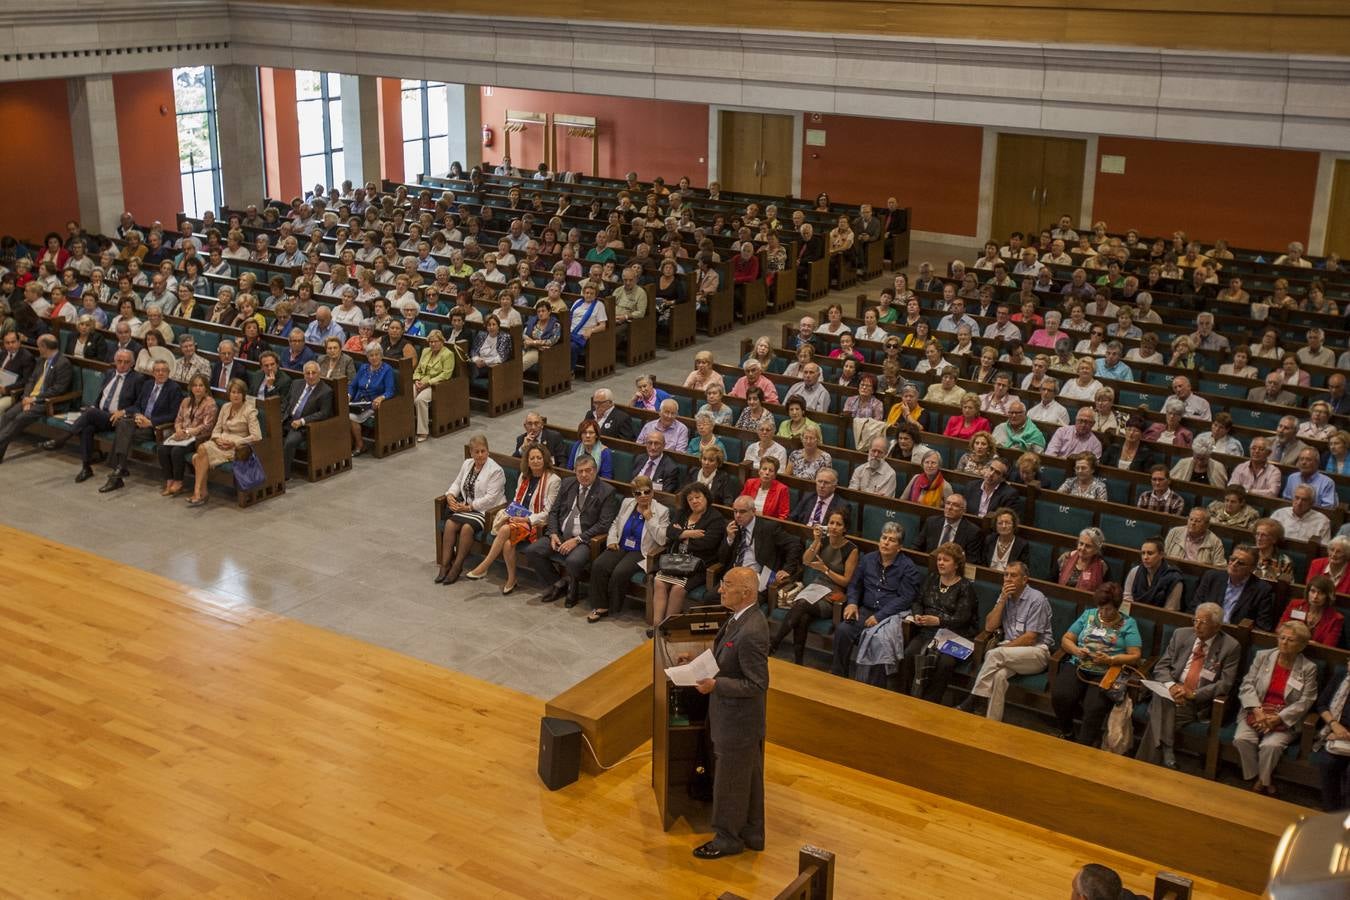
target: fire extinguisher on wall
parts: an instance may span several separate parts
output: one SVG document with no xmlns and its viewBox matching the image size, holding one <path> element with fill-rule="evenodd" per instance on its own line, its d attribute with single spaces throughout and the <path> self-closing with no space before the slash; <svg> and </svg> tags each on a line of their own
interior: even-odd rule
<svg viewBox="0 0 1350 900">
<path fill-rule="evenodd" d="M 489 126 L 484 125 L 482 129 L 482 143 L 484 147 L 492 147 L 494 140 L 494 132 Z"/>
</svg>

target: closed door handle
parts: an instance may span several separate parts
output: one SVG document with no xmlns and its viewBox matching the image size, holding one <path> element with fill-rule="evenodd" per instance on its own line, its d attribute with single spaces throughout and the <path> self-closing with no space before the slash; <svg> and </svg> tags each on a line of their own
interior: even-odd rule
<svg viewBox="0 0 1350 900">
<path fill-rule="evenodd" d="M 1037 203 L 1037 196 L 1038 190 L 1034 185 L 1031 191 L 1030 201 L 1033 205 Z"/>
<path fill-rule="evenodd" d="M 1048 189 L 1043 188 L 1041 198 L 1041 205 L 1045 206 L 1047 198 L 1048 193 Z"/>
<path fill-rule="evenodd" d="M 761 160 L 761 168 L 760 175 L 767 175 L 767 160 Z"/>
</svg>

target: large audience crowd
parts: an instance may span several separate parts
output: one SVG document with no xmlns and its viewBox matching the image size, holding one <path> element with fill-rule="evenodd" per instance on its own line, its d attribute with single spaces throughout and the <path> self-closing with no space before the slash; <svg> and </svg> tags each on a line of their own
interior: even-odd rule
<svg viewBox="0 0 1350 900">
<path fill-rule="evenodd" d="M 447 492 L 437 582 L 484 578 L 498 556 L 507 568 L 502 594 L 514 592 L 521 558 L 545 585 L 541 602 L 590 603 L 589 623 L 621 613 L 630 582 L 651 581 L 654 620 L 679 612 L 703 588 L 710 567 L 747 566 L 760 573 L 765 600 L 784 610 L 772 640 L 804 663 L 812 624 L 834 618 L 832 671 L 882 685 L 909 659 L 907 692 L 941 704 L 963 658 L 959 648 L 982 632 L 995 635 L 959 707 L 1000 719 L 1010 678 L 1044 672 L 1062 655 L 1048 688 L 1059 732 L 1087 744 L 1107 742 L 1118 692 L 1102 685 L 1105 673 L 1143 664 L 1133 603 L 1191 613 L 1151 669 L 1171 697 L 1154 696 L 1137 755 L 1174 767 L 1177 732 L 1235 690 L 1240 710 L 1234 741 L 1254 790 L 1274 794 L 1273 771 L 1309 710 L 1323 717 L 1324 803 L 1346 806 L 1350 678 L 1321 670 L 1304 653 L 1310 642 L 1340 647 L 1346 638 L 1336 596 L 1350 593 L 1350 525 L 1341 528 L 1337 479 L 1350 474 L 1345 327 L 1309 328 L 1304 344 L 1287 353 L 1274 326 L 1241 344 L 1216 330 L 1215 312 L 1238 310 L 1258 321 L 1290 311 L 1340 316 L 1326 283 L 1277 280 L 1258 298 L 1225 271 L 1236 257 L 1226 245 L 1111 235 L 1102 223 L 1080 236 L 1066 216 L 1052 229 L 986 244 L 980 258 L 898 275 L 851 326 L 835 304 L 820 323 L 806 315 L 785 350 L 794 358 L 777 380 L 773 340 L 756 340 L 732 384 L 702 350 L 682 386 L 702 396 L 691 422 L 654 377 L 639 376 L 631 400 L 601 388 L 569 440 L 531 413 L 515 446 L 519 474 L 512 480 L 479 436 Z M 165 496 L 183 492 L 192 466 L 192 505 L 206 503 L 206 473 L 259 439 L 257 400 L 282 396 L 288 472 L 307 425 L 334 415 L 328 377 L 347 377 L 354 454 L 397 382 L 390 358 L 412 360 L 418 440 L 426 439 L 432 386 L 458 375 L 481 384 L 488 369 L 519 353 L 526 371 L 567 333 L 574 368 L 594 333 L 612 327 L 622 343 L 632 322 L 692 302 L 706 316 L 726 250 L 736 284 L 783 276 L 795 242 L 797 271 L 824 257 L 862 264 L 862 248 L 890 233 L 895 199 L 881 215 L 866 206 L 818 237 L 800 208 L 784 219 L 772 203 L 702 220 L 698 202 L 719 192 L 640 184 L 632 174 L 610 206 L 509 187 L 506 207 L 349 184 L 265 209 L 141 229 L 128 214 L 112 241 L 84 233 L 75 222 L 34 248 L 8 239 L 0 249 L 0 321 L 6 377 L 0 407 L 0 454 L 72 385 L 71 356 L 107 362 L 94 400 L 72 411 L 67 435 L 44 442 L 49 450 L 79 439 L 84 482 L 100 459 L 95 436 L 113 432 L 106 492 L 122 488 L 133 444 L 157 439 Z M 1136 507 L 1185 520 L 1140 544 L 1138 560 L 1118 585 L 1108 576 L 1102 530 L 1087 527 L 1048 572 L 1033 572 L 1021 524 L 1022 485 L 1105 503 L 1103 465 L 1149 475 Z M 1197 377 L 1217 354 L 1220 374 L 1251 380 L 1249 400 L 1289 407 L 1275 431 L 1243 440 L 1221 405 L 1195 391 Z M 933 508 L 916 535 L 890 521 L 868 550 L 849 532 L 855 517 L 839 489 Z M 1136 380 L 1135 366 L 1175 370 L 1159 419 L 1116 405 L 1116 385 Z M 1092 593 L 1095 602 L 1058 636 L 1037 579 Z M 860 459 L 843 485 L 815 414 L 843 413 Z M 1176 296 L 1193 315 L 1194 332 L 1161 343 L 1154 294 Z M 1249 622 L 1277 639 L 1240 672 L 1240 646 L 1221 627 Z M 207 359 L 177 322 L 186 318 L 238 330 Z M 983 617 L 967 571 L 974 564 L 1002 573 L 998 601 Z M 1341 274 L 1337 258 L 1311 262 L 1294 243 L 1273 264 Z M 1280 545 L 1289 539 L 1326 548 L 1300 573 Z M 615 447 L 638 444 L 630 485 L 615 487 Z M 1224 490 L 1223 499 L 1193 507 L 1175 487 L 1196 482 Z M 951 469 L 931 444 L 939 437 L 968 444 Z M 1213 525 L 1249 529 L 1253 538 L 1226 550 Z M 1208 567 L 1193 590 L 1184 586 L 1179 561 Z M 264 285 L 239 263 L 286 268 Z M 719 427 L 748 433 L 732 460 Z M 1265 516 L 1248 504 L 1255 496 L 1289 500 Z M 1050 459 L 1072 463 L 1068 480 L 1049 481 Z M 484 175 L 473 171 L 466 197 L 483 192 Z M 812 485 L 793 503 L 787 478 Z M 565 221 L 584 213 L 594 234 Z M 925 572 L 905 547 L 932 557 Z M 811 213 L 838 212 L 823 195 Z M 486 545 L 487 557 L 468 569 L 468 556 Z"/>
</svg>

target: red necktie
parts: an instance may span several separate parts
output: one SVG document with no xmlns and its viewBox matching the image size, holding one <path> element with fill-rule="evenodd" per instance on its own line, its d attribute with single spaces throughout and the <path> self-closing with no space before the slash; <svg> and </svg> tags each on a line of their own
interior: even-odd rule
<svg viewBox="0 0 1350 900">
<path fill-rule="evenodd" d="M 1183 685 L 1187 691 L 1194 692 L 1198 686 L 1205 656 L 1205 645 L 1201 642 L 1197 641 L 1185 674 Z"/>
</svg>

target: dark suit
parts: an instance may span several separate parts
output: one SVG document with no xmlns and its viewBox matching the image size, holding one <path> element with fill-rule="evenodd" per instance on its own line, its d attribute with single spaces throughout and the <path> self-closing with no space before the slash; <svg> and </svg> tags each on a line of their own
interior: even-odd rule
<svg viewBox="0 0 1350 900">
<path fill-rule="evenodd" d="M 564 578 L 569 581 L 569 590 L 574 593 L 590 564 L 589 542 L 593 537 L 606 535 L 618 512 L 621 498 L 611 485 L 598 479 L 592 484 L 578 519 L 580 532 L 577 546 L 565 556 L 552 550 L 550 538 L 556 534 L 563 543 L 574 536 L 563 528 L 577 500 L 580 488 L 578 480 L 573 476 L 562 483 L 539 538 L 525 547 L 525 555 L 542 582 L 557 585 L 559 580 L 552 564 L 559 563 L 564 567 Z"/>
<path fill-rule="evenodd" d="M 265 378 L 259 369 L 251 374 L 256 381 L 250 381 L 251 386 L 250 395 L 259 400 L 274 396 L 285 398 L 289 395 L 289 389 L 293 381 L 292 377 L 279 368 L 274 379 L 272 386 L 261 395 L 262 385 Z"/>
<path fill-rule="evenodd" d="M 987 508 L 986 515 L 993 513 L 997 509 L 1006 507 L 1020 513 L 1022 506 L 1022 498 L 1019 492 L 1005 481 L 996 486 Z M 980 516 L 980 506 L 983 490 L 983 479 L 966 485 L 961 491 L 962 496 L 966 499 L 968 514 Z"/>
<path fill-rule="evenodd" d="M 600 425 L 601 436 L 629 441 L 634 441 L 638 430 L 632 418 L 621 410 L 616 407 L 610 410 L 607 416 Z M 596 419 L 593 411 L 588 411 L 586 418 L 591 419 Z"/>
<path fill-rule="evenodd" d="M 48 399 L 70 392 L 73 382 L 73 366 L 63 354 L 56 352 L 48 360 L 38 359 L 24 384 L 21 396 L 16 398 L 14 404 L 0 416 L 0 460 L 2 460 L 12 439 L 47 416 L 46 404 Z M 33 396 L 39 380 L 43 381 L 41 390 L 37 392 L 29 410 L 23 410 L 23 399 Z"/>
<path fill-rule="evenodd" d="M 741 491 L 741 485 L 738 479 L 725 470 L 719 469 L 713 476 L 709 489 L 712 496 L 712 503 L 719 505 L 730 506 Z M 686 473 L 686 478 L 683 487 L 698 481 L 699 468 L 690 468 Z"/>
<path fill-rule="evenodd" d="M 124 414 L 117 422 L 128 419 L 139 395 L 143 376 L 133 370 L 120 375 L 120 387 L 113 395 L 107 393 L 119 376 L 115 369 L 108 369 L 103 372 L 94 404 L 83 408 L 79 416 L 71 426 L 69 437 L 78 437 L 81 448 L 81 460 L 86 467 L 90 465 L 95 451 L 95 440 L 98 433 L 115 429 L 112 414 L 114 408 Z"/>
<path fill-rule="evenodd" d="M 1030 546 L 1028 541 L 1023 538 L 1015 536 L 1008 557 L 1008 562 L 1019 561 L 1029 566 L 1030 562 Z M 977 559 L 968 561 L 988 566 L 993 558 L 997 546 L 998 536 L 995 532 L 984 536 L 983 552 Z"/>
<path fill-rule="evenodd" d="M 859 269 L 864 267 L 867 255 L 867 244 L 877 240 L 882 236 L 883 226 L 881 221 L 875 214 L 865 222 L 861 216 L 857 217 L 852 224 L 855 237 L 853 248 L 855 263 Z"/>
<path fill-rule="evenodd" d="M 248 384 L 248 370 L 243 361 L 236 357 L 231 363 L 228 372 L 228 379 L 239 379 Z M 218 360 L 211 366 L 210 384 L 213 389 L 222 387 L 221 379 L 223 364 Z M 228 382 L 223 386 L 228 387 Z"/>
<path fill-rule="evenodd" d="M 982 556 L 984 545 L 984 537 L 980 529 L 964 517 L 957 525 L 952 540 L 962 547 L 968 561 L 978 560 Z M 941 535 L 946 523 L 945 517 L 941 515 L 931 515 L 924 521 L 914 548 L 929 553 L 934 552 L 941 543 Z"/>
<path fill-rule="evenodd" d="M 1152 452 L 1146 450 L 1143 443 L 1128 466 L 1122 466 L 1120 462 L 1121 450 L 1124 443 L 1118 439 L 1112 441 L 1106 448 L 1102 460 L 1104 465 L 1125 469 L 1126 471 L 1147 472 L 1156 461 L 1155 457 Z"/>
<path fill-rule="evenodd" d="M 113 362 L 116 352 L 123 349 L 130 351 L 134 360 L 139 354 L 144 347 L 143 343 L 132 338 L 124 347 L 113 341 L 108 341 L 105 346 L 103 360 L 110 363 Z"/>
<path fill-rule="evenodd" d="M 5 351 L 0 351 L 0 367 L 16 376 L 13 386 L 5 390 L 5 394 L 17 394 L 21 392 L 35 366 L 36 358 L 28 349 L 21 347 L 11 357 Z"/>
<path fill-rule="evenodd" d="M 86 340 L 80 358 L 92 360 L 111 360 L 111 356 L 107 354 L 107 339 L 97 331 L 92 331 Z M 75 344 L 72 338 L 71 348 L 73 352 Z"/>
<path fill-rule="evenodd" d="M 291 380 L 282 412 L 282 422 L 285 435 L 283 442 L 284 474 L 288 479 L 291 475 L 297 450 L 307 442 L 307 432 L 305 426 L 330 418 L 334 413 L 334 396 L 331 387 L 321 379 L 310 391 L 301 407 L 301 400 L 308 386 L 303 379 Z M 291 422 L 302 419 L 304 424 L 299 428 L 293 428 Z"/>
<path fill-rule="evenodd" d="M 905 230 L 907 226 L 904 208 L 898 207 L 894 210 L 885 209 L 877 215 L 882 220 L 883 234 L 888 237 Z"/>
<path fill-rule="evenodd" d="M 798 539 L 771 519 L 757 517 L 752 528 L 751 540 L 754 559 L 761 567 L 770 569 L 774 572 L 785 571 L 791 574 L 800 569 L 803 547 Z M 722 540 L 718 547 L 718 561 L 727 569 L 740 565 L 745 542 L 745 531 L 740 529 L 732 542 Z"/>
<path fill-rule="evenodd" d="M 646 471 L 651 460 L 650 456 L 636 458 L 633 465 L 633 477 L 646 474 L 652 479 L 655 490 L 667 492 L 676 492 L 683 483 L 683 468 L 668 455 L 663 453 L 650 474 Z"/>
<path fill-rule="evenodd" d="M 1136 754 L 1139 760 L 1156 763 L 1161 746 L 1173 747 L 1175 731 L 1192 722 L 1207 718 L 1214 699 L 1229 697 L 1235 683 L 1241 656 L 1241 647 L 1235 639 L 1221 631 L 1211 641 L 1203 660 L 1194 698 L 1179 704 L 1151 694 L 1149 721 Z M 1182 627 L 1174 631 L 1166 649 L 1154 665 L 1152 676 L 1156 681 L 1182 683 L 1194 649 L 1196 637 L 1194 627 Z"/>
<path fill-rule="evenodd" d="M 558 432 L 545 427 L 540 434 L 540 441 L 548 450 L 555 464 L 561 465 L 567 458 L 564 440 Z M 522 447 L 527 434 L 523 433 L 517 437 L 513 456 L 520 458 Z"/>
<path fill-rule="evenodd" d="M 814 233 L 810 240 L 802 240 L 798 256 L 797 283 L 799 287 L 804 288 L 809 284 L 810 272 L 810 263 L 820 259 L 825 255 L 823 237 Z"/>
<path fill-rule="evenodd" d="M 142 378 L 134 403 L 114 426 L 114 435 L 108 462 L 115 472 L 121 472 L 135 442 L 155 439 L 155 426 L 174 423 L 183 396 L 182 387 L 175 381 L 168 379 L 155 391 L 156 384 L 153 378 Z M 140 428 L 135 421 L 136 415 L 142 415 L 152 423 L 149 428 Z M 89 457 L 84 459 L 87 466 Z"/>
<path fill-rule="evenodd" d="M 1258 630 L 1273 631 L 1276 623 L 1276 613 L 1273 589 L 1269 583 L 1252 575 L 1243 586 L 1233 610 L 1225 615 L 1225 622 L 1235 624 L 1250 618 Z M 1213 602 L 1224 607 L 1224 597 L 1228 583 L 1227 570 L 1210 570 L 1203 574 L 1194 593 L 1184 604 L 1187 612 L 1193 612 L 1202 602 Z"/>
<path fill-rule="evenodd" d="M 811 493 L 804 492 L 789 517 L 793 521 L 809 526 L 819 497 L 813 490 Z M 831 513 L 837 510 L 842 511 L 852 528 L 851 515 L 851 507 L 836 491 L 824 505 L 818 522 L 823 526 L 827 522 Z"/>
<path fill-rule="evenodd" d="M 715 832 L 714 843 L 719 849 L 736 852 L 748 844 L 759 850 L 764 846 L 763 746 L 766 730 L 766 701 L 769 678 L 768 663 L 769 625 L 756 603 L 725 622 L 715 637 L 713 651 L 719 670 L 713 690 L 709 696 L 708 719 L 715 760 L 712 824 Z"/>
</svg>

